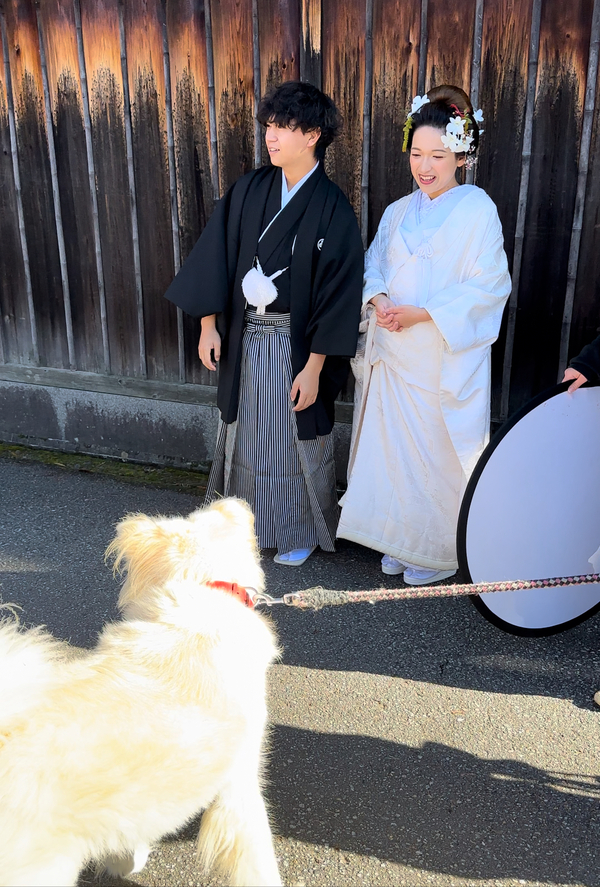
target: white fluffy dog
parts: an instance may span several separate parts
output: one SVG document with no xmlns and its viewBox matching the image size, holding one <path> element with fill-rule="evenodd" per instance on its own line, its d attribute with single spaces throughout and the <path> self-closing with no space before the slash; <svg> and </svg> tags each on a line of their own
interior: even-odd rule
<svg viewBox="0 0 600 887">
<path fill-rule="evenodd" d="M 21 631 L 8 621 L 0 626 L 0 883 L 12 887 L 63 887 L 75 884 L 81 868 L 93 859 L 121 876 L 143 867 L 151 844 L 177 830 L 204 808 L 197 851 L 205 868 L 213 866 L 235 885 L 281 885 L 261 788 L 261 754 L 266 720 L 265 679 L 267 667 L 278 654 L 275 637 L 266 621 L 243 602 L 244 590 L 264 588 L 250 509 L 240 500 L 224 499 L 183 519 L 130 516 L 121 521 L 107 553 L 116 557 L 115 566 L 128 570 L 118 603 L 124 620 L 105 627 L 94 650 L 77 656 L 40 629 Z"/>
</svg>

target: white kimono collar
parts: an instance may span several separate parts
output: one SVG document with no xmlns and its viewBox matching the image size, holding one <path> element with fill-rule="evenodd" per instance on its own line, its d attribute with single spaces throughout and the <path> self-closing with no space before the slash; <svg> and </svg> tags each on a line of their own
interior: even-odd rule
<svg viewBox="0 0 600 887">
<path fill-rule="evenodd" d="M 451 212 L 440 226 L 430 238 L 424 238 L 431 246 L 432 265 L 441 260 L 452 245 L 464 232 L 467 225 L 457 224 L 457 214 L 464 213 L 471 217 L 475 209 L 470 205 L 474 202 L 481 199 L 481 189 L 476 189 L 465 195 Z M 390 233 L 397 238 L 400 254 L 394 264 L 398 268 L 411 258 L 416 252 L 411 254 L 402 235 L 400 228 L 409 207 L 413 194 L 404 198 L 404 205 L 398 215 L 394 220 L 394 227 Z"/>
</svg>

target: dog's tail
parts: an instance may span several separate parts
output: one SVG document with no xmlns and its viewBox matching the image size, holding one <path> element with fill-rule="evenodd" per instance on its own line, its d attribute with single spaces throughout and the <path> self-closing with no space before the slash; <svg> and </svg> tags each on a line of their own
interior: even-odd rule
<svg viewBox="0 0 600 887">
<path fill-rule="evenodd" d="M 40 627 L 25 631 L 20 630 L 16 621 L 6 620 L 0 622 L 0 728 L 5 729 L 11 721 L 22 715 L 43 697 L 48 687 L 55 679 L 56 670 L 55 663 L 64 646 L 61 642 L 55 640 Z"/>
<path fill-rule="evenodd" d="M 236 865 L 237 855 L 235 844 L 235 834 L 228 826 L 227 813 L 216 800 L 203 814 L 198 839 L 197 853 L 199 862 L 206 872 L 216 868 L 224 875 L 230 875 Z"/>
<path fill-rule="evenodd" d="M 281 884 L 264 802 L 257 791 L 248 804 L 230 806 L 218 797 L 203 814 L 198 840 L 198 857 L 200 865 L 207 871 L 214 869 L 233 887 L 276 887 Z"/>
</svg>

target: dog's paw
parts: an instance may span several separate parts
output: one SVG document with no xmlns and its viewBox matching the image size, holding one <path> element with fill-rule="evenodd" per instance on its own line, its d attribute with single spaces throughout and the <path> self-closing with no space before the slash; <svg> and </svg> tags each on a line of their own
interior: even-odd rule
<svg viewBox="0 0 600 887">
<path fill-rule="evenodd" d="M 132 874 L 140 872 L 144 867 L 147 861 L 151 849 L 145 845 L 141 845 L 132 852 L 127 854 L 119 855 L 109 855 L 103 861 L 103 868 L 112 876 L 124 878 Z"/>
</svg>

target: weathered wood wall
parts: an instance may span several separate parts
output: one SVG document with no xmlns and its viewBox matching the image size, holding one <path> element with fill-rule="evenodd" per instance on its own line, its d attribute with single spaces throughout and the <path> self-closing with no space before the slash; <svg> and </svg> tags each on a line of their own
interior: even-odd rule
<svg viewBox="0 0 600 887">
<path fill-rule="evenodd" d="M 238 176 L 266 159 L 253 112 L 264 89 L 285 79 L 307 78 L 334 96 L 346 121 L 343 134 L 327 156 L 327 170 L 349 196 L 369 240 L 386 205 L 412 188 L 407 162 L 401 151 L 403 121 L 412 96 L 442 82 L 455 82 L 471 92 L 487 116 L 476 180 L 498 204 L 514 279 L 510 305 L 494 355 L 494 415 L 497 420 L 555 381 L 567 358 L 597 333 L 600 322 L 596 292 L 600 278 L 600 191 L 598 69 L 600 0 L 317 0 L 0 0 L 0 362 L 13 368 L 37 366 L 186 385 L 216 382 L 197 360 L 198 325 L 163 300 L 163 292 L 200 233 L 218 197 Z"/>
</svg>

